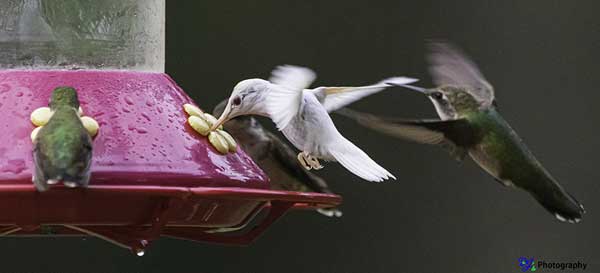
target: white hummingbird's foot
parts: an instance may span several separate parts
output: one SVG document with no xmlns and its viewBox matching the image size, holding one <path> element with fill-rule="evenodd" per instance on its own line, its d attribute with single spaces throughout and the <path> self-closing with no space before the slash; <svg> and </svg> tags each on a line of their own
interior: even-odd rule
<svg viewBox="0 0 600 273">
<path fill-rule="evenodd" d="M 307 154 L 306 159 L 308 163 L 312 168 L 312 169 L 319 170 L 323 168 L 319 161 L 316 157 L 309 155 L 308 156 Z"/>
<path fill-rule="evenodd" d="M 303 167 L 308 170 L 315 169 L 313 170 L 318 170 L 323 168 L 319 161 L 316 157 L 312 156 L 307 152 L 303 152 L 299 153 L 297 157 L 299 162 L 300 162 Z"/>
<path fill-rule="evenodd" d="M 306 159 L 306 154 L 304 152 L 300 152 L 297 156 L 297 158 L 300 163 L 306 170 L 310 170 L 312 169 L 311 164 L 310 166 L 307 162 L 309 161 Z"/>
</svg>

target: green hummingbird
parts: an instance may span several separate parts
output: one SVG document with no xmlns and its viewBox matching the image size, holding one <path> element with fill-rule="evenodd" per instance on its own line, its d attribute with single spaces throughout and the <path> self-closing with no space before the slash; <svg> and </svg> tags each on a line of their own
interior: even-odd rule
<svg viewBox="0 0 600 273">
<path fill-rule="evenodd" d="M 484 78 L 475 64 L 458 49 L 450 44 L 439 42 L 430 44 L 430 52 L 429 56 L 430 72 L 437 87 L 428 89 L 407 85 L 400 86 L 424 93 L 432 102 L 441 120 L 411 120 L 379 117 L 347 109 L 343 109 L 337 112 L 357 121 L 361 125 L 389 135 L 414 141 L 418 143 L 440 145 L 450 152 L 457 160 L 462 160 L 468 155 L 482 168 L 503 185 L 518 187 L 530 193 L 538 202 L 558 219 L 563 222 L 578 223 L 585 212 L 583 206 L 558 183 L 534 156 L 521 139 L 499 113 L 494 98 L 494 89 Z"/>
<path fill-rule="evenodd" d="M 90 168 L 92 156 L 92 139 L 82 123 L 78 114 L 79 102 L 76 90 L 71 87 L 58 87 L 53 92 L 50 101 L 49 106 L 53 113 L 47 124 L 41 128 L 34 141 L 33 156 L 35 170 L 32 180 L 38 191 L 46 191 L 50 185 L 61 182 L 68 187 L 87 187 L 90 177 Z"/>
</svg>

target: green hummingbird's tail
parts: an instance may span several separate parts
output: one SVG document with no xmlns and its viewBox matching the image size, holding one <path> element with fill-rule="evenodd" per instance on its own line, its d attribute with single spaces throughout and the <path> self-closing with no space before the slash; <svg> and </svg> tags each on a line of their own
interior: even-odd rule
<svg viewBox="0 0 600 273">
<path fill-rule="evenodd" d="M 576 223 L 580 222 L 585 211 L 583 205 L 576 200 L 572 195 L 567 192 L 555 181 L 550 176 L 544 176 L 544 183 L 539 183 L 540 186 L 535 189 L 529 191 L 536 200 L 559 220 L 563 222 Z"/>
</svg>

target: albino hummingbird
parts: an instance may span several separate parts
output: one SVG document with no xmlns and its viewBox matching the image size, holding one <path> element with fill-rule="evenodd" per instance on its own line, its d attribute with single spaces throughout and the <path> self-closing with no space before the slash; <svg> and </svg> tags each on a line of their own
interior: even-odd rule
<svg viewBox="0 0 600 273">
<path fill-rule="evenodd" d="M 87 187 L 90 177 L 90 167 L 92 155 L 92 140 L 88 132 L 83 125 L 78 114 L 79 102 L 76 90 L 70 87 L 58 87 L 53 91 L 49 105 L 53 113 L 47 124 L 42 127 L 34 140 L 33 157 L 35 169 L 32 180 L 38 191 L 44 191 L 48 189 L 48 185 L 61 182 L 68 187 Z"/>
<path fill-rule="evenodd" d="M 234 137 L 241 147 L 267 174 L 271 181 L 271 188 L 277 190 L 326 193 L 329 194 L 333 193 L 324 179 L 305 169 L 300 163 L 296 161 L 296 155 L 292 147 L 283 140 L 263 127 L 254 117 L 247 115 L 234 118 L 223 124 L 224 128 L 228 132 Z M 340 217 L 343 213 L 339 210 L 332 207 L 327 209 L 317 209 L 318 212 L 324 215 Z M 223 112 L 227 104 L 228 100 L 224 100 L 216 106 L 213 111 L 213 116 L 220 116 Z"/>
<path fill-rule="evenodd" d="M 388 79 L 373 85 L 358 87 L 320 87 L 312 89 L 307 89 L 316 77 L 315 73 L 307 68 L 287 65 L 278 67 L 273 71 L 270 81 L 259 79 L 253 79 L 243 80 L 235 86 L 226 106 L 218 121 L 213 125 L 213 129 L 232 118 L 243 115 L 260 115 L 268 117 L 273 120 L 277 127 L 292 144 L 301 151 L 296 158 L 308 169 L 318 169 L 322 168 L 318 160 L 337 161 L 349 171 L 365 180 L 378 182 L 395 177 L 385 169 L 372 160 L 368 155 L 339 133 L 330 117 L 329 113 L 364 97 L 380 91 L 391 85 L 387 83 L 406 84 L 418 81 L 415 79 L 400 77 Z"/>
<path fill-rule="evenodd" d="M 468 59 L 462 52 L 450 45 L 443 43 L 432 43 L 429 58 L 430 70 L 437 88 L 427 89 L 406 85 L 399 85 L 425 94 L 433 103 L 441 120 L 410 120 L 391 118 L 384 118 L 345 109 L 340 110 L 339 113 L 354 119 L 364 126 L 386 134 L 411 140 L 419 143 L 440 145 L 448 150 L 457 159 L 462 160 L 467 154 L 482 168 L 505 186 L 515 186 L 528 192 L 545 208 L 559 220 L 576 223 L 580 221 L 585 211 L 580 203 L 575 198 L 565 191 L 534 156 L 515 132 L 499 113 L 495 105 L 493 87 L 486 81 L 473 62 Z"/>
</svg>

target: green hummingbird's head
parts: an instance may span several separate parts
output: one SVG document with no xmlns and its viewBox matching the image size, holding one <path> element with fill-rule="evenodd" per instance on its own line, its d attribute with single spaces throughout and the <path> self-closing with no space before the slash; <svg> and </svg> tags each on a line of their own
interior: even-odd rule
<svg viewBox="0 0 600 273">
<path fill-rule="evenodd" d="M 468 113 L 478 111 L 481 105 L 466 88 L 450 85 L 446 85 L 434 89 L 428 90 L 427 94 L 434 104 L 439 113 L 443 112 L 445 116 L 449 116 L 452 118 L 456 118 L 461 117 Z"/>
<path fill-rule="evenodd" d="M 419 87 L 410 85 L 400 85 L 400 86 L 417 91 L 428 96 L 434 105 L 438 114 L 442 120 L 454 119 L 462 117 L 470 113 L 478 111 L 482 105 L 472 94 L 468 87 L 463 87 L 451 85 L 446 85 L 435 88 L 429 89 Z"/>
<path fill-rule="evenodd" d="M 80 106 L 76 90 L 71 87 L 58 87 L 53 91 L 49 105 L 50 109 L 56 109 L 57 107 L 66 106 L 72 107 L 76 109 Z"/>
</svg>

